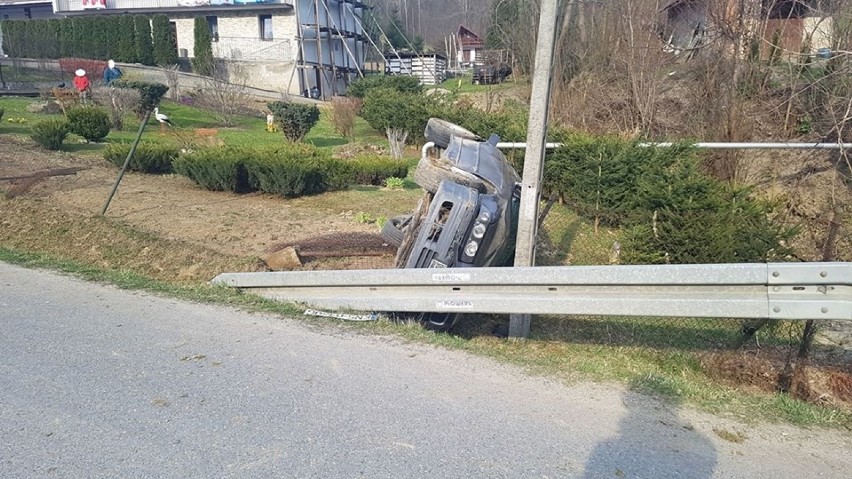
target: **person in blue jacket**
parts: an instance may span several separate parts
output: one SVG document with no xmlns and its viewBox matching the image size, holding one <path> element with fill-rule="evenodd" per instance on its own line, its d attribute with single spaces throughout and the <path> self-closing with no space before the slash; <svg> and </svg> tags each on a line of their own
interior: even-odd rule
<svg viewBox="0 0 852 479">
<path fill-rule="evenodd" d="M 108 68 L 104 70 L 103 77 L 104 84 L 108 86 L 112 85 L 113 82 L 119 79 L 122 75 L 121 71 L 115 64 L 114 60 L 108 60 Z"/>
</svg>

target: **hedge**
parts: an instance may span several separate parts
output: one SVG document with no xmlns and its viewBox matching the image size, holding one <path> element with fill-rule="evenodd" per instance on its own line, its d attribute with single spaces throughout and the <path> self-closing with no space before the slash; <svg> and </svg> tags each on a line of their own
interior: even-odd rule
<svg viewBox="0 0 852 479">
<path fill-rule="evenodd" d="M 24 20 L 1 20 L 0 26 L 5 53 L 11 57 L 56 59 L 66 57 L 74 57 L 105 60 L 111 59 L 128 62 L 141 61 L 146 64 L 145 57 L 140 57 L 139 51 L 152 48 L 150 26 L 147 30 L 147 47 L 145 32 L 140 36 L 136 34 L 140 29 L 140 23 L 134 24 L 131 16 L 103 16 L 95 15 L 56 19 Z"/>
<path fill-rule="evenodd" d="M 182 155 L 174 163 L 175 171 L 189 178 L 204 188 L 217 191 L 245 192 L 257 191 L 289 197 L 294 197 L 344 189 L 356 183 L 379 185 L 388 177 L 404 177 L 407 173 L 407 163 L 376 157 L 363 157 L 352 160 L 332 159 L 327 152 L 306 144 L 294 143 L 276 147 L 232 147 L 205 149 Z"/>
<path fill-rule="evenodd" d="M 140 142 L 128 166 L 130 170 L 144 173 L 155 174 L 161 174 L 170 173 L 174 171 L 173 163 L 178 159 L 180 152 L 177 147 L 163 145 L 155 143 Z M 109 162 L 119 167 L 123 166 L 125 160 L 130 150 L 131 145 L 125 144 L 114 144 L 108 146 L 104 152 L 104 158 Z"/>
</svg>

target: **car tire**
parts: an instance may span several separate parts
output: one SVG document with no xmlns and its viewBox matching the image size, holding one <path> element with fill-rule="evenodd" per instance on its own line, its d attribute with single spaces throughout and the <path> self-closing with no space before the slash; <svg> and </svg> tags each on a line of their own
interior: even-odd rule
<svg viewBox="0 0 852 479">
<path fill-rule="evenodd" d="M 442 332 L 447 332 L 455 325 L 461 315 L 458 313 L 421 313 L 419 316 L 419 321 L 424 328 L 431 331 Z"/>
<path fill-rule="evenodd" d="M 485 185 L 481 179 L 470 173 L 441 164 L 444 160 L 427 157 L 423 157 L 419 162 L 412 176 L 416 183 L 428 192 L 433 193 L 437 191 L 441 181 L 446 180 L 477 190 L 481 192 L 486 192 Z"/>
<path fill-rule="evenodd" d="M 402 243 L 405 236 L 405 232 L 412 218 L 412 215 L 400 215 L 388 219 L 383 226 L 380 235 L 389 244 L 398 248 Z"/>
<path fill-rule="evenodd" d="M 470 131 L 462 127 L 442 119 L 434 118 L 430 118 L 427 123 L 424 134 L 425 139 L 429 142 L 433 142 L 438 147 L 444 149 L 449 145 L 452 136 L 459 138 L 468 139 L 482 142 L 482 138 Z"/>
</svg>

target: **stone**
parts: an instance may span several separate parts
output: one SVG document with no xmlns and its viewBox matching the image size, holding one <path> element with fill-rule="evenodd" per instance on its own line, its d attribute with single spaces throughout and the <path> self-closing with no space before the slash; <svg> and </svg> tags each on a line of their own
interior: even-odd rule
<svg viewBox="0 0 852 479">
<path fill-rule="evenodd" d="M 271 271 L 277 271 L 293 270 L 302 267 L 302 262 L 295 247 L 288 247 L 262 257 L 261 259 Z"/>
</svg>

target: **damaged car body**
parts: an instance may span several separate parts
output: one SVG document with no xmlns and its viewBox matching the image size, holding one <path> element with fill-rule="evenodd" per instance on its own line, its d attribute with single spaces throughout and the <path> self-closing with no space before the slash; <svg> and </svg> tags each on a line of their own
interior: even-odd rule
<svg viewBox="0 0 852 479">
<path fill-rule="evenodd" d="M 427 141 L 422 150 L 421 158 L 413 175 L 414 180 L 427 191 L 414 213 L 397 217 L 387 222 L 382 234 L 386 241 L 399 247 L 395 266 L 401 268 L 451 268 L 509 266 L 513 263 L 520 197 L 520 178 L 496 146 L 500 138 L 495 135 L 484 141 L 469 131 L 445 121 L 433 118 L 429 120 L 425 134 Z M 458 318 L 458 313 L 423 313 L 419 318 L 428 329 L 448 330 Z"/>
</svg>

